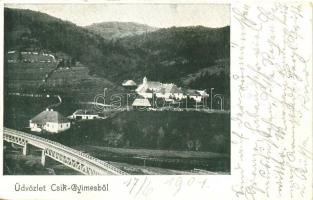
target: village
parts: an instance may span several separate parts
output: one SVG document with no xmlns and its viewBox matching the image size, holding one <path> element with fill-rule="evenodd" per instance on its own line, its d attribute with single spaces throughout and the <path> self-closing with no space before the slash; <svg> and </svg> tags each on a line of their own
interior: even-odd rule
<svg viewBox="0 0 313 200">
<path fill-rule="evenodd" d="M 29 120 L 29 127 L 32 132 L 40 132 L 59 133 L 70 129 L 71 125 L 71 121 L 94 120 L 97 119 L 106 119 L 108 116 L 103 115 L 103 113 L 129 111 L 186 111 L 205 112 L 209 113 L 216 112 L 223 112 L 223 100 L 220 94 L 214 96 L 220 101 L 217 101 L 221 109 L 215 110 L 212 106 L 208 105 L 208 101 L 215 102 L 216 100 L 210 100 L 210 95 L 204 90 L 184 89 L 172 83 L 171 84 L 152 81 L 148 81 L 147 77 L 144 77 L 142 83 L 138 85 L 132 80 L 126 80 L 121 84 L 130 92 L 134 91 L 136 93 L 126 93 L 127 97 L 131 96 L 134 98 L 127 98 L 127 104 L 123 105 L 122 101 L 116 101 L 116 99 L 122 100 L 121 96 L 113 96 L 116 98 L 108 98 L 112 101 L 107 104 L 105 100 L 105 89 L 102 97 L 102 102 L 99 102 L 99 97 L 98 95 L 94 102 L 88 102 L 94 106 L 88 109 L 77 109 L 72 115 L 65 117 L 58 111 L 48 108 Z"/>
<path fill-rule="evenodd" d="M 57 60 L 53 54 L 49 53 L 37 51 L 22 51 L 12 50 L 7 52 L 8 58 L 8 63 L 15 63 L 19 62 L 30 63 L 40 62 L 41 63 L 50 63 L 57 62 Z"/>
<path fill-rule="evenodd" d="M 80 102 L 83 104 L 91 104 L 91 107 L 76 109 L 71 115 L 66 117 L 58 111 L 53 109 L 62 103 L 61 97 L 57 95 L 60 102 L 46 109 L 29 120 L 29 127 L 32 132 L 36 132 L 59 133 L 67 130 L 71 128 L 71 122 L 76 121 L 101 119 L 105 119 L 111 115 L 107 113 L 113 113 L 125 111 L 172 111 L 170 112 L 185 111 L 206 112 L 208 113 L 224 111 L 224 102 L 223 95 L 218 94 L 214 94 L 214 88 L 208 90 L 199 90 L 180 87 L 173 83 L 164 83 L 156 81 L 150 81 L 147 77 L 143 77 L 142 82 L 137 84 L 134 80 L 129 79 L 122 82 L 121 85 L 124 88 L 125 94 L 113 95 L 110 98 L 106 96 L 106 92 L 107 88 L 104 88 L 104 93 L 96 96 L 93 102 Z M 65 54 L 54 54 L 49 51 L 34 49 L 30 49 L 25 51 L 11 50 L 7 52 L 9 63 L 54 63 L 55 67 L 44 76 L 42 84 L 51 82 L 49 79 L 56 70 L 63 70 L 76 65 L 76 61 Z M 36 94 L 25 94 L 17 92 L 12 94 L 20 96 L 28 96 L 33 97 L 41 95 Z"/>
<path fill-rule="evenodd" d="M 159 157 L 154 158 L 156 151 L 165 151 L 168 147 L 161 146 L 165 141 L 166 134 L 176 135 L 180 134 L 175 127 L 172 131 L 165 127 L 172 123 L 164 122 L 179 119 L 185 120 L 186 116 L 201 116 L 205 119 L 213 119 L 211 114 L 218 114 L 219 118 L 230 112 L 224 106 L 224 96 L 216 93 L 213 88 L 207 89 L 194 89 L 179 86 L 172 82 L 163 82 L 150 79 L 146 76 L 136 80 L 128 79 L 118 83 L 118 90 L 99 85 L 99 89 L 103 88 L 103 93 L 95 93 L 92 102 L 92 96 L 86 99 L 76 96 L 46 90 L 50 87 L 63 87 L 68 83 L 68 79 L 82 78 L 88 78 L 88 70 L 79 62 L 63 53 L 53 53 L 47 50 L 31 49 L 26 49 L 22 51 L 12 50 L 7 52 L 7 61 L 15 72 L 28 70 L 31 76 L 36 70 L 37 85 L 34 81 L 36 90 L 12 90 L 8 93 L 11 98 L 22 99 L 28 99 L 29 103 L 39 102 L 35 112 L 26 112 L 20 127 L 23 130 L 42 137 L 53 138 L 59 141 L 69 137 L 73 144 L 68 141 L 64 144 L 70 145 L 77 144 L 79 140 L 84 140 L 83 144 L 88 146 L 75 146 L 79 149 L 88 148 L 87 152 L 91 151 L 89 144 L 96 145 L 100 148 L 106 148 L 100 150 L 101 154 L 109 149 L 119 148 L 118 159 L 125 159 L 138 164 L 139 169 L 127 168 L 128 171 L 136 173 L 141 167 L 141 161 L 144 165 L 158 166 L 162 163 L 163 167 L 179 161 L 175 158 L 166 161 Z M 183 142 L 176 140 L 171 142 L 176 145 L 180 145 L 183 150 L 197 152 L 204 148 L 200 139 L 187 139 Z M 149 154 L 149 159 L 145 156 L 136 156 L 142 154 L 142 150 L 136 148 L 149 148 L 143 145 L 148 142 L 146 134 L 148 129 L 154 147 Z M 155 127 L 148 122 L 141 123 L 137 117 L 142 117 L 153 121 L 161 119 L 165 121 L 161 122 L 159 127 Z M 131 137 L 127 139 L 128 135 L 137 133 L 142 134 L 139 140 L 147 140 L 140 145 Z M 208 164 L 202 164 L 198 160 L 196 165 L 189 162 L 192 169 L 196 166 L 202 168 L 213 167 Z M 93 130 L 92 126 L 107 129 L 105 133 Z M 131 150 L 137 153 L 132 156 L 123 157 L 125 153 Z M 104 158 L 114 161 L 115 157 L 110 156 Z M 68 98 L 77 100 L 68 103 Z M 103 134 L 102 138 L 96 139 L 99 135 Z M 78 93 L 82 93 L 81 87 Z M 138 129 L 133 131 L 131 127 Z M 197 170 L 191 173 L 199 173 Z M 133 117 L 135 121 L 130 121 Z M 186 128 L 187 132 L 191 128 Z"/>
</svg>

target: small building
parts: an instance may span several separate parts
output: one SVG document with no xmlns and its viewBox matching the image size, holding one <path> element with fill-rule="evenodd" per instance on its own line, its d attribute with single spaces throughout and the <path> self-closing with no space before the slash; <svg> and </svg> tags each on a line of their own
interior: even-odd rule
<svg viewBox="0 0 313 200">
<path fill-rule="evenodd" d="M 94 110 L 85 110 L 79 109 L 81 110 L 77 110 L 73 113 L 72 117 L 73 119 L 82 120 L 88 120 L 95 119 L 99 118 L 98 112 L 97 114 Z"/>
<path fill-rule="evenodd" d="M 30 120 L 30 125 L 31 131 L 39 132 L 46 131 L 52 133 L 58 133 L 66 130 L 70 128 L 70 121 L 58 112 L 51 109 L 46 109 L 46 110 L 40 113 Z"/>
<path fill-rule="evenodd" d="M 131 80 L 127 80 L 123 81 L 122 85 L 124 88 L 131 89 L 136 89 L 137 87 L 137 85 L 135 81 Z"/>
<path fill-rule="evenodd" d="M 187 89 L 186 92 L 186 96 L 190 96 L 189 97 L 197 102 L 201 102 L 202 98 L 202 96 L 197 90 L 191 89 Z"/>
<path fill-rule="evenodd" d="M 151 105 L 148 99 L 140 99 L 138 98 L 134 100 L 133 105 L 132 103 L 133 108 L 138 108 L 151 107 Z"/>
<path fill-rule="evenodd" d="M 136 82 L 135 82 L 132 80 L 125 80 L 124 82 L 123 80 L 122 86 L 137 86 Z"/>
</svg>

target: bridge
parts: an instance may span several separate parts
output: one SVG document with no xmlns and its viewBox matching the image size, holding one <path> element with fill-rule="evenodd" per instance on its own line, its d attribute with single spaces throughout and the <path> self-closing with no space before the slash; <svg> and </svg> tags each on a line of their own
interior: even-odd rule
<svg viewBox="0 0 313 200">
<path fill-rule="evenodd" d="M 23 155 L 27 156 L 27 146 L 31 145 L 36 147 L 42 149 L 41 164 L 45 166 L 46 157 L 49 157 L 69 167 L 86 175 L 128 175 L 127 173 L 106 162 L 99 159 L 93 157 L 87 154 L 71 148 L 56 142 L 27 133 L 11 129 L 4 127 L 3 132 L 3 138 L 5 141 L 19 145 L 23 146 Z"/>
</svg>

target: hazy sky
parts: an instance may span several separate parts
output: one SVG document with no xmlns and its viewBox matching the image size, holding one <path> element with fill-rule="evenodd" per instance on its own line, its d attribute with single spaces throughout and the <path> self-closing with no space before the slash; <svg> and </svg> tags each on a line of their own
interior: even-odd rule
<svg viewBox="0 0 313 200">
<path fill-rule="evenodd" d="M 80 4 L 76 5 L 70 4 L 49 4 L 51 5 L 43 4 L 6 4 L 5 7 L 27 9 L 38 11 L 72 22 L 80 26 L 89 25 L 93 23 L 112 21 L 127 22 L 135 22 L 152 26 L 159 27 L 184 26 L 200 25 L 210 27 L 222 27 L 230 24 L 230 9 L 229 5 L 221 4 L 199 4 L 195 5 L 189 4 Z"/>
</svg>

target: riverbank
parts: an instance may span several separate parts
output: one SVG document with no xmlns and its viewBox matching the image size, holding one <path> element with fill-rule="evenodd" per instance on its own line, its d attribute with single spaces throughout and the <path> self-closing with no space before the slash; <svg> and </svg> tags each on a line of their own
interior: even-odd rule
<svg viewBox="0 0 313 200">
<path fill-rule="evenodd" d="M 209 152 L 183 151 L 163 150 L 137 149 L 105 147 L 92 145 L 79 145 L 79 146 L 72 147 L 76 149 L 87 153 L 102 160 L 108 161 L 123 170 L 131 174 L 164 174 L 162 175 L 181 174 L 230 174 L 230 163 L 228 155 Z"/>
</svg>

